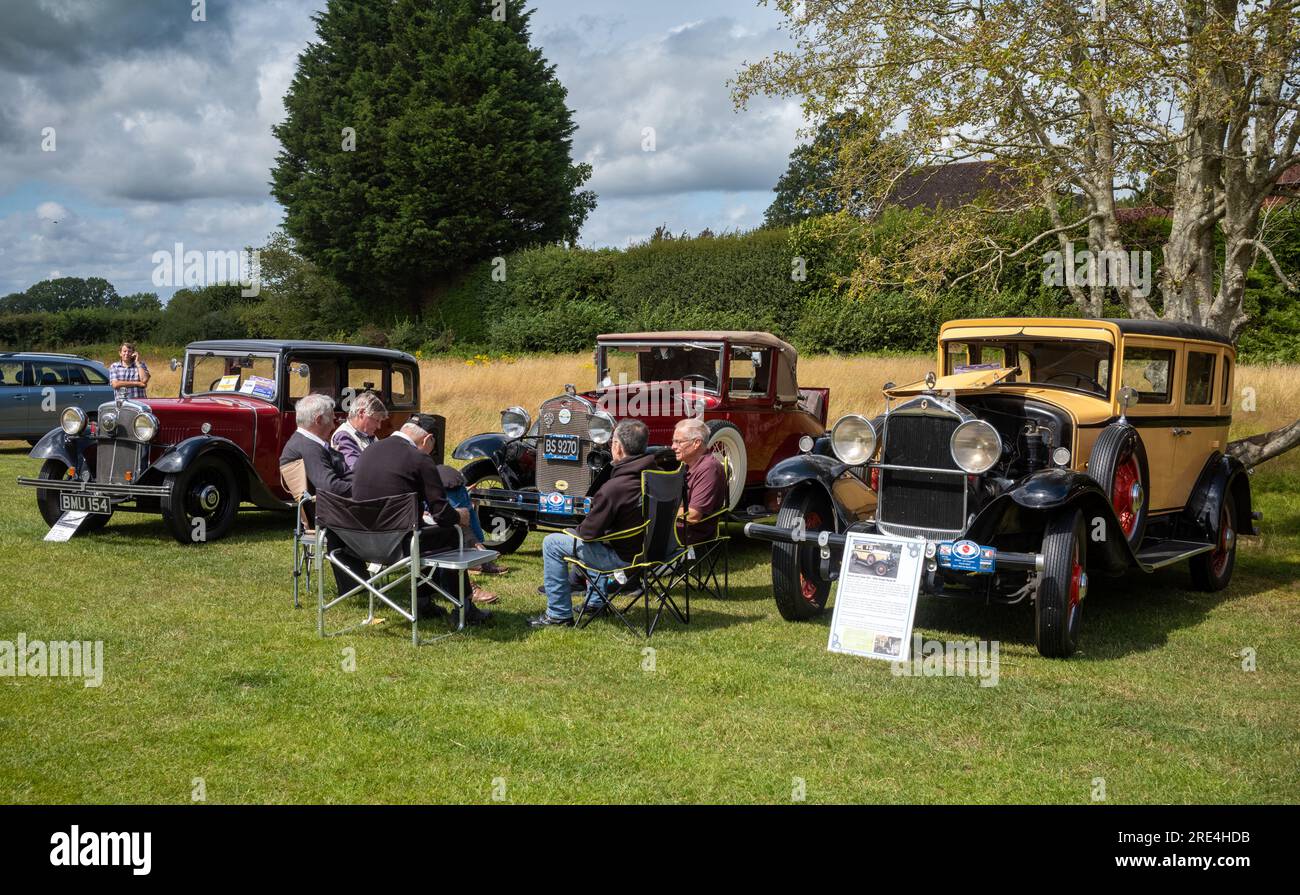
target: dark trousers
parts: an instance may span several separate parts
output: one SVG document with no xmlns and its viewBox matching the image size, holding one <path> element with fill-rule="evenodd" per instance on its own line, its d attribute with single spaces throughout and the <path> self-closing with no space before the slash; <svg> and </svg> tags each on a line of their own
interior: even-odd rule
<svg viewBox="0 0 1300 895">
<path fill-rule="evenodd" d="M 327 531 L 325 546 L 328 553 L 340 551 L 337 557 L 347 569 L 353 572 L 363 581 L 370 577 L 365 563 L 346 550 L 346 546 L 333 532 Z M 336 581 L 337 593 L 341 595 L 359 586 L 360 582 L 351 578 L 342 570 L 331 563 L 332 568 Z"/>
</svg>

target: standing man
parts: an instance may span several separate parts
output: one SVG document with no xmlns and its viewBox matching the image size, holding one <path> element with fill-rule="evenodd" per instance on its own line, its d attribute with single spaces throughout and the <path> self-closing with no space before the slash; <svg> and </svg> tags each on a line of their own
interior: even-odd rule
<svg viewBox="0 0 1300 895">
<path fill-rule="evenodd" d="M 127 400 L 143 399 L 147 397 L 147 387 L 151 377 L 150 371 L 144 361 L 140 359 L 134 343 L 124 341 L 119 350 L 119 360 L 110 365 L 110 381 L 113 389 L 124 389 Z"/>
<path fill-rule="evenodd" d="M 431 456 L 438 427 L 436 418 L 416 413 L 391 437 L 377 441 L 361 453 L 353 472 L 353 499 L 363 501 L 408 494 L 418 494 L 434 524 L 420 530 L 421 552 L 428 554 L 439 553 L 455 547 L 461 542 L 455 528 L 469 524 L 469 510 L 455 508 L 448 500 L 437 465 Z M 458 572 L 439 570 L 440 584 L 449 593 L 456 593 Z M 467 623 L 479 624 L 490 618 L 490 613 L 479 609 L 471 603 L 466 609 Z M 464 593 L 468 598 L 474 592 L 467 573 L 461 573 Z M 421 593 L 421 600 L 432 610 L 431 593 Z"/>
<path fill-rule="evenodd" d="M 569 571 L 564 557 L 576 557 L 592 569 L 610 570 L 622 567 L 634 559 L 644 540 L 640 528 L 645 522 L 642 500 L 641 473 L 655 465 L 655 457 L 645 453 L 649 435 L 648 427 L 640 420 L 624 420 L 616 426 L 611 442 L 613 466 L 610 476 L 594 495 L 590 511 L 574 533 L 551 533 L 543 540 L 544 586 L 547 599 L 547 611 L 529 621 L 531 627 L 574 626 L 574 619 Z M 593 541 L 616 532 L 630 532 L 629 536 L 606 541 Z M 604 611 L 603 598 L 599 606 L 588 605 L 588 610 Z"/>
<path fill-rule="evenodd" d="M 682 419 L 675 428 L 672 447 L 677 458 L 687 469 L 683 504 L 678 514 L 677 523 L 679 543 L 687 546 L 711 540 L 717 536 L 717 520 L 703 521 L 722 509 L 729 492 L 725 471 L 715 456 L 707 451 L 709 432 L 707 424 L 697 418 Z"/>
</svg>

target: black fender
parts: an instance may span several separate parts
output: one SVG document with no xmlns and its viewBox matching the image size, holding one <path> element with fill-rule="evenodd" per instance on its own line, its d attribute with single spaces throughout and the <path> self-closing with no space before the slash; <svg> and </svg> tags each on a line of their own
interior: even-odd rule
<svg viewBox="0 0 1300 895">
<path fill-rule="evenodd" d="M 231 440 L 215 436 L 195 436 L 179 443 L 166 453 L 142 475 L 142 479 L 154 472 L 164 476 L 180 473 L 201 458 L 216 455 L 229 464 L 241 486 L 243 500 L 250 502 L 261 508 L 278 510 L 293 509 L 293 504 L 276 497 L 264 483 L 245 452 Z"/>
<path fill-rule="evenodd" d="M 503 433 L 483 433 L 471 437 L 461 442 L 451 454 L 454 459 L 465 461 L 482 458 L 497 460 L 500 452 L 511 439 Z"/>
<path fill-rule="evenodd" d="M 834 492 L 834 482 L 850 468 L 836 458 L 814 453 L 808 453 L 789 458 L 778 463 L 770 469 L 764 482 L 768 488 L 785 492 L 801 486 L 821 489 L 826 495 L 837 517 L 836 531 L 842 531 L 858 520 L 836 499 Z"/>
<path fill-rule="evenodd" d="M 966 537 L 981 543 L 990 543 L 1002 532 L 1041 533 L 1052 516 L 1065 509 L 1076 508 L 1083 510 L 1089 534 L 1089 565 L 1098 565 L 1117 575 L 1138 561 L 1125 537 L 1111 535 L 1122 531 L 1109 497 L 1089 475 L 1066 469 L 1047 469 L 1031 474 L 984 506 L 969 527 Z M 1103 520 L 1105 537 L 1100 541 L 1091 539 L 1097 518 Z"/>
<path fill-rule="evenodd" d="M 78 458 L 84 455 L 86 446 L 93 443 L 93 439 L 82 437 L 68 437 L 61 428 L 55 428 L 42 437 L 28 454 L 29 458 L 43 460 L 58 459 L 70 468 L 78 468 Z"/>
<path fill-rule="evenodd" d="M 1182 529 L 1188 535 L 1209 541 L 1218 542 L 1221 509 L 1226 495 L 1230 493 L 1233 497 L 1236 514 L 1233 524 L 1238 533 L 1255 535 L 1259 533 L 1254 519 L 1248 470 L 1240 461 L 1233 457 L 1216 452 L 1210 457 L 1197 480 L 1180 519 Z"/>
</svg>

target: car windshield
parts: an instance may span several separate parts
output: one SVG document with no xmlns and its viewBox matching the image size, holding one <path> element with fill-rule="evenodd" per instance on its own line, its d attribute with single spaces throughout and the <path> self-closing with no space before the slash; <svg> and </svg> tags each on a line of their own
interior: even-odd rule
<svg viewBox="0 0 1300 895">
<path fill-rule="evenodd" d="M 692 344 L 672 345 L 602 345 L 598 350 L 598 386 L 604 388 L 631 384 L 682 381 L 700 389 L 718 393 L 722 356 L 720 346 Z"/>
<path fill-rule="evenodd" d="M 277 357 L 230 352 L 215 352 L 188 355 L 183 382 L 183 393 L 187 395 L 220 394 L 240 394 L 274 402 L 277 392 L 276 376 Z"/>
<path fill-rule="evenodd" d="M 949 375 L 986 369 L 990 370 L 1018 368 L 1018 372 L 1003 381 L 1001 385 L 1028 385 L 1072 389 L 1105 398 L 1109 395 L 1112 348 L 1101 341 L 990 338 L 985 340 L 952 341 L 945 343 L 945 373 Z"/>
</svg>

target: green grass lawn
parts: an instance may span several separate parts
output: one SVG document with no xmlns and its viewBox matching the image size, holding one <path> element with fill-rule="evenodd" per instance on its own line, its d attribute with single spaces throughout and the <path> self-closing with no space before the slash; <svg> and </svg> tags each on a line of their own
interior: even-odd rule
<svg viewBox="0 0 1300 895">
<path fill-rule="evenodd" d="M 826 653 L 828 618 L 807 625 L 783 622 L 770 597 L 767 550 L 741 542 L 734 551 L 731 599 L 696 603 L 689 628 L 665 621 L 652 641 L 654 671 L 647 671 L 646 643 L 605 620 L 586 630 L 530 631 L 524 620 L 540 610 L 538 537 L 508 561 L 513 573 L 490 584 L 503 595 L 494 626 L 416 650 L 401 625 L 330 640 L 316 639 L 314 611 L 290 607 L 288 517 L 250 512 L 230 539 L 194 549 L 175 544 L 155 517 L 121 515 L 102 533 L 66 544 L 47 544 L 32 493 L 13 482 L 38 467 L 17 445 L 0 445 L 0 640 L 103 640 L 104 684 L 95 690 L 68 679 L 0 678 L 0 802 L 190 802 L 195 778 L 203 778 L 209 802 L 491 802 L 495 791 L 511 802 L 788 802 L 800 777 L 809 802 L 1091 802 L 1094 778 L 1103 777 L 1109 802 L 1296 802 L 1300 795 L 1300 478 L 1290 473 L 1253 480 L 1266 536 L 1243 541 L 1233 586 L 1220 595 L 1192 592 L 1185 566 L 1120 582 L 1098 581 L 1088 600 L 1082 650 L 1072 661 L 1044 661 L 1034 648 L 1027 609 L 983 608 L 922 600 L 916 624 L 928 638 L 1000 640 L 1000 683 L 983 689 L 973 678 L 895 678 L 888 664 Z M 1258 670 L 1243 672 L 1239 653 L 1254 648 Z M 344 671 L 344 649 L 355 648 L 356 671 Z"/>
</svg>

